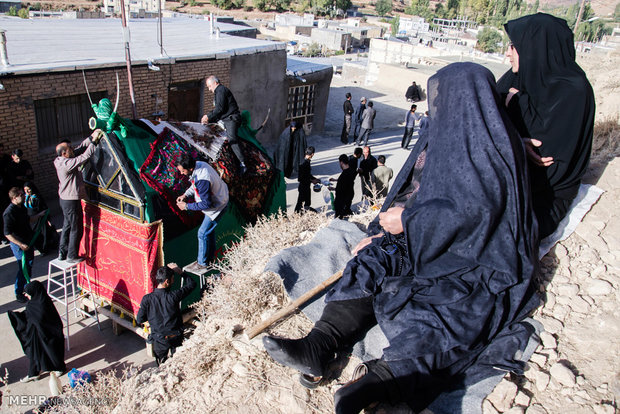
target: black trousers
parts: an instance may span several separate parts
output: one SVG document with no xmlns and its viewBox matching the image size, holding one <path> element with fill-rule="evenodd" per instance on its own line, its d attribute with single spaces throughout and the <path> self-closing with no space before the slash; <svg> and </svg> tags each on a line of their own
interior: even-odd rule
<svg viewBox="0 0 620 414">
<path fill-rule="evenodd" d="M 239 127 L 241 123 L 241 116 L 238 114 L 234 114 L 223 120 L 224 125 L 227 133 L 228 141 L 239 162 L 245 165 L 245 161 L 244 156 L 241 149 L 239 145 L 237 132 Z"/>
<path fill-rule="evenodd" d="M 172 357 L 176 351 L 176 348 L 182 345 L 183 339 L 183 334 L 179 334 L 171 338 L 161 337 L 151 338 L 153 341 L 153 351 L 157 365 L 159 365 L 167 360 L 169 356 Z"/>
<path fill-rule="evenodd" d="M 77 258 L 79 253 L 79 246 L 83 233 L 83 216 L 81 202 L 80 200 L 66 200 L 60 199 L 59 203 L 63 213 L 63 224 L 59 247 L 59 255 L 63 257 L 72 258 Z"/>
<path fill-rule="evenodd" d="M 343 126 L 341 134 L 341 142 L 344 144 L 348 144 L 348 139 L 351 128 L 352 120 L 352 115 L 345 115 L 344 117 Z"/>
<path fill-rule="evenodd" d="M 302 208 L 306 209 L 310 209 L 311 203 L 311 192 L 310 185 L 305 185 L 300 183 L 298 189 L 298 199 L 295 208 L 295 212 L 301 212 Z"/>
<path fill-rule="evenodd" d="M 402 141 L 401 146 L 402 148 L 407 149 L 407 147 L 408 147 L 414 131 L 414 128 L 407 128 L 406 126 Z"/>
</svg>

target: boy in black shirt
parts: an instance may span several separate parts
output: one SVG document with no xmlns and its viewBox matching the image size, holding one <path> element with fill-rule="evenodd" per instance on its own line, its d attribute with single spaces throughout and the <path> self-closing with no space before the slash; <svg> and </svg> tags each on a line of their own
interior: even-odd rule
<svg viewBox="0 0 620 414">
<path fill-rule="evenodd" d="M 15 287 L 16 300 L 24 304 L 27 300 L 23 294 L 24 288 L 26 281 L 22 264 L 22 255 L 26 256 L 25 267 L 29 278 L 32 273 L 32 267 L 34 256 L 34 250 L 30 245 L 33 241 L 34 233 L 31 228 L 30 223 L 35 222 L 44 212 L 29 217 L 24 206 L 24 195 L 22 189 L 13 186 L 8 192 L 10 203 L 3 213 L 3 232 L 5 237 L 9 240 L 11 249 L 18 264 L 18 270 L 16 274 Z"/>
<path fill-rule="evenodd" d="M 167 360 L 169 351 L 171 356 L 175 353 L 176 347 L 181 346 L 183 339 L 183 324 L 180 307 L 181 301 L 188 296 L 196 286 L 196 282 L 188 275 L 184 273 L 174 262 L 159 268 L 156 273 L 157 288 L 150 294 L 145 295 L 142 299 L 139 311 L 136 318 L 138 324 L 142 324 L 148 321 L 151 328 L 150 338 L 153 342 L 153 349 L 158 366 Z M 174 283 L 174 273 L 182 276 L 184 280 L 184 286 L 175 291 L 170 291 L 170 286 Z"/>
</svg>

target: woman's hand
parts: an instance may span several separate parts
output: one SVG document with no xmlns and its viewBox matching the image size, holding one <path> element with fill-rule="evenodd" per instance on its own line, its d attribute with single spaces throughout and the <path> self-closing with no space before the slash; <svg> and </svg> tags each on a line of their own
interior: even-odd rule
<svg viewBox="0 0 620 414">
<path fill-rule="evenodd" d="M 544 167 L 548 167 L 554 163 L 553 157 L 542 157 L 537 153 L 535 149 L 541 146 L 542 142 L 539 140 L 531 138 L 522 138 L 525 148 L 528 159 L 534 164 L 538 166 Z"/>
<path fill-rule="evenodd" d="M 513 87 L 510 88 L 505 101 L 505 106 L 508 107 L 510 101 L 513 96 L 519 92 L 519 90 Z"/>
<path fill-rule="evenodd" d="M 403 232 L 402 219 L 403 207 L 393 207 L 384 212 L 379 214 L 379 223 L 382 228 L 386 231 L 394 235 L 399 234 Z"/>
<path fill-rule="evenodd" d="M 381 237 L 385 234 L 381 233 L 380 233 L 379 234 L 372 236 L 367 237 L 361 240 L 355 247 L 352 251 L 352 255 L 357 255 L 358 252 L 371 243 L 374 238 Z"/>
</svg>

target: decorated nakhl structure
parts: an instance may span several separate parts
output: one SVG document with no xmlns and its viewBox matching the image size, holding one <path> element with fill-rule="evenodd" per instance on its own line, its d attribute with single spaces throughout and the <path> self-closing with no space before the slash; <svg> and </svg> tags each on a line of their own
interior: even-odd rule
<svg viewBox="0 0 620 414">
<path fill-rule="evenodd" d="M 133 120 L 121 118 L 114 109 L 118 106 L 118 97 L 114 108 L 107 97 L 92 105 L 95 116 L 88 122 L 92 129 L 99 128 L 105 131 L 96 151 L 82 171 L 90 201 L 84 202 L 84 235 L 80 248 L 80 255 L 87 258 L 79 269 L 79 284 L 84 285 L 88 276 L 94 294 L 129 316 L 136 315 L 142 297 L 155 287 L 154 271 L 168 262 L 187 264 L 195 260 L 197 248 L 197 232 L 202 219 L 202 212 L 179 211 L 175 201 L 189 186 L 188 177 L 180 174 L 174 164 L 176 159 L 185 154 L 208 162 L 220 175 L 229 188 L 230 202 L 215 228 L 216 248 L 216 260 L 243 235 L 243 228 L 262 215 L 269 215 L 286 209 L 285 185 L 282 172 L 276 170 L 270 157 L 255 137 L 257 131 L 251 127 L 250 113 L 243 111 L 243 121 L 238 133 L 248 169 L 241 177 L 235 156 L 226 138 L 226 133 L 220 124 L 203 125 L 193 122 L 162 122 L 143 119 Z M 199 298 L 200 292 L 197 288 L 184 304 L 193 302 Z"/>
</svg>

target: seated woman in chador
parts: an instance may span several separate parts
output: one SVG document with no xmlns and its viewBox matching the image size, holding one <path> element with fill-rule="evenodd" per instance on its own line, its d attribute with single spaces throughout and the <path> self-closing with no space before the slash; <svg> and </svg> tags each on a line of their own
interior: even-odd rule
<svg viewBox="0 0 620 414">
<path fill-rule="evenodd" d="M 309 382 L 326 374 L 326 367 L 338 352 L 348 348 L 378 323 L 389 343 L 380 359 L 365 362 L 359 379 L 343 386 L 335 394 L 336 413 L 355 413 L 375 402 L 406 402 L 416 411 L 422 410 L 443 391 L 473 383 L 497 373 L 496 367 L 521 372 L 523 363 L 513 360 L 516 351 L 524 349 L 534 328 L 524 320 L 539 302 L 531 284 L 537 261 L 536 226 L 531 209 L 525 153 L 521 140 L 503 112 L 492 74 L 482 66 L 470 63 L 455 63 L 438 71 L 428 82 L 429 110 L 433 119 L 428 131 L 416 145 L 386 198 L 383 211 L 370 227 L 372 236 L 362 241 L 344 270 L 342 277 L 327 295 L 323 314 L 306 338 L 292 340 L 267 336 L 263 339 L 266 350 L 276 361 L 300 371 Z"/>
</svg>

